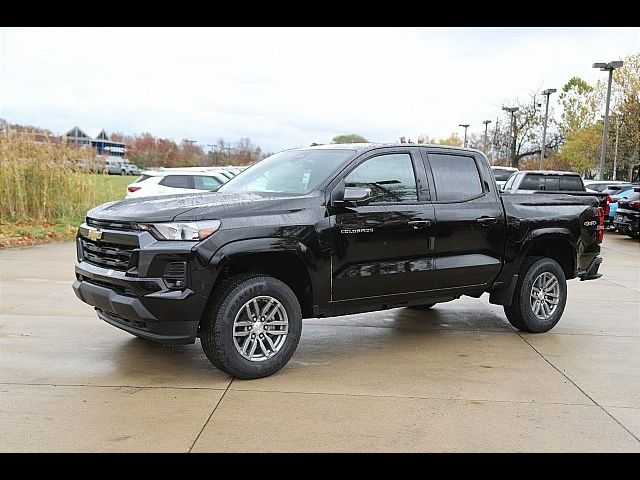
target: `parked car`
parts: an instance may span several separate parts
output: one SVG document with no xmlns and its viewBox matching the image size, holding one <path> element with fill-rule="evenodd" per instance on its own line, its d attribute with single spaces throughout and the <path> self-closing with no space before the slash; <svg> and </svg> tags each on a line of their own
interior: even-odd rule
<svg viewBox="0 0 640 480">
<path fill-rule="evenodd" d="M 104 172 L 110 175 L 126 175 L 126 168 L 122 157 L 111 156 L 106 159 L 105 162 Z"/>
<path fill-rule="evenodd" d="M 618 202 L 627 198 L 634 192 L 634 186 L 629 186 L 629 188 L 609 196 L 609 215 L 604 219 L 606 220 L 605 225 L 615 230 L 614 221 L 618 206 Z"/>
<path fill-rule="evenodd" d="M 511 175 L 519 171 L 518 169 L 513 167 L 497 166 L 492 166 L 491 168 L 494 177 L 499 188 L 502 189 Z"/>
<path fill-rule="evenodd" d="M 640 187 L 635 187 L 627 197 L 618 201 L 618 206 L 614 221 L 614 226 L 619 232 L 624 233 L 635 239 L 640 239 Z"/>
<path fill-rule="evenodd" d="M 608 187 L 612 185 L 621 185 L 626 184 L 629 182 L 621 181 L 597 180 L 584 180 L 583 178 L 583 183 L 585 188 L 593 190 L 597 192 L 602 192 Z"/>
<path fill-rule="evenodd" d="M 586 191 L 579 174 L 572 172 L 556 171 L 539 170 L 535 171 L 520 171 L 508 179 L 503 190 L 508 193 L 532 193 L 549 191 L 550 192 L 584 192 Z"/>
<path fill-rule="evenodd" d="M 229 180 L 218 172 L 211 171 L 186 169 L 182 170 L 178 169 L 174 169 L 170 171 L 144 171 L 141 176 L 133 183 L 127 186 L 126 198 L 131 198 L 179 194 L 192 194 L 198 192 L 216 191 L 220 186 Z"/>
<path fill-rule="evenodd" d="M 233 173 L 230 171 L 226 169 L 217 168 L 213 168 L 209 170 L 211 171 L 215 171 L 229 179 L 233 178 L 235 175 L 235 173 Z"/>
<path fill-rule="evenodd" d="M 600 192 L 609 195 L 616 195 L 624 191 L 629 190 L 633 188 L 633 185 L 629 183 L 623 183 L 625 184 L 608 185 L 605 189 Z"/>
<path fill-rule="evenodd" d="M 129 163 L 125 163 L 124 165 L 125 169 L 127 175 L 140 175 L 141 172 L 138 166 L 134 164 Z"/>
<path fill-rule="evenodd" d="M 220 187 L 217 193 L 158 199 L 132 199 L 107 203 L 89 211 L 77 234 L 78 252 L 73 289 L 81 300 L 95 307 L 99 319 L 134 335 L 165 344 L 193 343 L 199 336 L 205 353 L 216 367 L 241 379 L 265 377 L 281 369 L 294 354 L 300 338 L 303 318 L 327 317 L 409 306 L 429 307 L 467 295 L 478 297 L 489 291 L 489 301 L 503 306 L 507 318 L 516 329 L 537 333 L 549 331 L 561 318 L 567 299 L 566 279 L 598 279 L 604 215 L 595 198 L 566 195 L 500 195 L 485 155 L 477 150 L 401 143 L 393 145 L 353 144 L 316 146 L 285 151 L 268 157 Z"/>
</svg>

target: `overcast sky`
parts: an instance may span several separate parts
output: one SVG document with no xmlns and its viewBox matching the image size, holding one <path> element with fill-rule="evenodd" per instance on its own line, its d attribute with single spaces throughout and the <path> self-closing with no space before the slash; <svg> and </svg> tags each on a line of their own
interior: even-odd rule
<svg viewBox="0 0 640 480">
<path fill-rule="evenodd" d="M 245 135 L 268 152 L 330 140 L 335 134 L 357 132 L 372 141 L 394 141 L 403 134 L 415 140 L 420 133 L 441 137 L 460 130 L 458 123 L 471 123 L 470 131 L 482 131 L 482 119 L 495 119 L 504 100 L 526 95 L 537 88 L 559 88 L 575 74 L 591 82 L 605 74 L 590 67 L 593 62 L 616 60 L 640 50 L 640 28 L 420 28 L 383 29 L 379 28 L 226 29 L 113 28 L 0 29 L 0 116 L 12 122 L 38 125 L 60 133 L 74 125 L 130 133 L 149 132 L 178 141 L 186 137 L 207 145 L 221 136 L 230 141 Z"/>
</svg>

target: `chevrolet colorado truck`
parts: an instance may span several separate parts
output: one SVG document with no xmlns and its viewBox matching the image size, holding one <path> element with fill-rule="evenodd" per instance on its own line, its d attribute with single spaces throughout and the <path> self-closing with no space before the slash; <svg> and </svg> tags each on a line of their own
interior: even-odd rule
<svg viewBox="0 0 640 480">
<path fill-rule="evenodd" d="M 257 163 L 222 186 L 217 192 L 125 200 L 107 203 L 90 210 L 78 231 L 74 291 L 82 301 L 95 307 L 98 318 L 133 335 L 165 344 L 191 344 L 199 337 L 205 354 L 217 368 L 243 379 L 261 378 L 280 370 L 294 354 L 300 338 L 303 318 L 327 317 L 417 305 L 426 308 L 467 295 L 477 297 L 488 291 L 490 303 L 503 305 L 507 319 L 515 328 L 528 332 L 547 332 L 559 321 L 567 300 L 566 279 L 597 279 L 604 220 L 596 198 L 567 195 L 500 195 L 485 154 L 472 149 L 406 144 L 336 144 L 283 151 Z"/>
</svg>

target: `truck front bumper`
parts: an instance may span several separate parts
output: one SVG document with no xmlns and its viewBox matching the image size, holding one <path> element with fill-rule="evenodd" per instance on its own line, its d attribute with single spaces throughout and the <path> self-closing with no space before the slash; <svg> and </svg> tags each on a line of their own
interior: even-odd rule
<svg viewBox="0 0 640 480">
<path fill-rule="evenodd" d="M 121 294 L 110 288 L 92 283 L 83 276 L 81 280 L 74 280 L 73 289 L 78 298 L 84 302 L 94 307 L 99 318 L 114 326 L 137 336 L 165 344 L 186 344 L 195 342 L 200 317 L 194 318 L 194 312 L 201 312 L 206 302 L 205 298 L 191 292 L 179 297 L 171 294 L 163 295 L 156 295 L 153 300 L 161 310 L 164 305 L 166 313 L 159 315 L 155 315 L 149 311 L 141 299 Z M 76 272 L 83 270 L 77 266 Z"/>
<path fill-rule="evenodd" d="M 95 308 L 99 318 L 112 325 L 140 337 L 165 344 L 185 344 L 194 342 L 198 332 L 198 326 L 206 307 L 209 288 L 206 281 L 210 277 L 204 269 L 195 266 L 196 260 L 192 250 L 194 242 L 182 242 L 156 241 L 146 232 L 103 229 L 101 240 L 95 241 L 84 235 L 83 225 L 77 238 L 77 261 L 75 265 L 76 279 L 73 283 L 73 290 L 79 299 Z"/>
</svg>

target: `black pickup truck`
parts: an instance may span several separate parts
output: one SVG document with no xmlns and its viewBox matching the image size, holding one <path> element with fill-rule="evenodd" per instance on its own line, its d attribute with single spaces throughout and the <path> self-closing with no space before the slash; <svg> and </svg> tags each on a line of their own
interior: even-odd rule
<svg viewBox="0 0 640 480">
<path fill-rule="evenodd" d="M 324 317 L 402 307 L 431 306 L 467 295 L 477 297 L 488 291 L 490 302 L 502 305 L 512 326 L 528 332 L 546 332 L 560 320 L 567 298 L 566 279 L 598 279 L 604 215 L 595 198 L 566 195 L 500 195 L 486 157 L 476 150 L 407 144 L 350 144 L 318 146 L 284 151 L 263 160 L 224 184 L 217 192 L 123 200 L 92 208 L 78 232 L 75 292 L 81 300 L 95 307 L 99 318 L 134 335 L 165 344 L 193 343 L 199 336 L 205 353 L 216 367 L 245 380 L 270 375 L 286 365 L 298 345 L 303 318 Z"/>
</svg>

